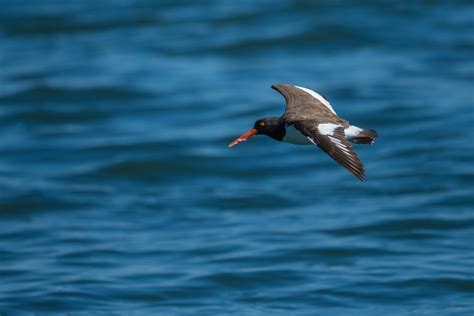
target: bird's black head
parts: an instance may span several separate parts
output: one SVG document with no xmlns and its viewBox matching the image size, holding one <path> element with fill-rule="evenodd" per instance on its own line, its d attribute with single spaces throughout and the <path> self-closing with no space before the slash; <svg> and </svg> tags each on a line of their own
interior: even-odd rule
<svg viewBox="0 0 474 316">
<path fill-rule="evenodd" d="M 281 118 L 275 117 L 270 117 L 268 118 L 263 118 L 256 121 L 253 129 L 242 135 L 231 143 L 228 147 L 232 147 L 241 142 L 245 141 L 254 135 L 260 135 L 258 134 L 266 135 L 276 140 L 282 141 L 285 135 L 286 131 L 284 122 Z"/>
<path fill-rule="evenodd" d="M 278 117 L 269 117 L 260 119 L 255 122 L 254 127 L 257 131 L 256 135 L 257 134 L 261 134 L 266 135 L 274 139 L 281 141 L 285 134 L 285 130 L 284 123 L 282 119 Z"/>
</svg>

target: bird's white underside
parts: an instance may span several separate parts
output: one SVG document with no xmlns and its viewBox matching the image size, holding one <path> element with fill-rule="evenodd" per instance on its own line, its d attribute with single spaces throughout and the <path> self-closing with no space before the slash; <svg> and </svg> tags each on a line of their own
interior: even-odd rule
<svg viewBox="0 0 474 316">
<path fill-rule="evenodd" d="M 310 89 L 298 86 L 295 86 L 295 87 L 308 93 L 315 98 L 329 109 L 335 114 L 337 114 L 336 113 L 329 102 L 322 96 L 318 93 Z"/>
<path fill-rule="evenodd" d="M 300 145 L 310 145 L 311 143 L 306 136 L 305 136 L 292 125 L 287 125 L 286 128 L 286 133 L 284 138 L 283 141 L 289 143 Z"/>
</svg>

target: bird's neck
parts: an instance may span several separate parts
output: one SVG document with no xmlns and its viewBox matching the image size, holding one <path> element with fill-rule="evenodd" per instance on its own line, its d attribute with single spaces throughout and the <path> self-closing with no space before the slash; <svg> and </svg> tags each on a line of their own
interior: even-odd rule
<svg viewBox="0 0 474 316">
<path fill-rule="evenodd" d="M 271 125 L 267 126 L 267 135 L 272 138 L 279 141 L 283 141 L 284 138 L 286 133 L 286 129 L 284 120 L 280 118 L 275 118 Z"/>
</svg>

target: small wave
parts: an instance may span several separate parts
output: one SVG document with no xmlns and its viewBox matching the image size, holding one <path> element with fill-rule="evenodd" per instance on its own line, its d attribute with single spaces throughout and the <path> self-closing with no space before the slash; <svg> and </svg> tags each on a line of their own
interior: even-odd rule
<svg viewBox="0 0 474 316">
<path fill-rule="evenodd" d="M 143 98 L 147 96 L 147 94 L 142 92 L 124 89 L 123 87 L 107 87 L 75 88 L 71 88 L 43 85 L 37 85 L 9 95 L 0 96 L 0 101 L 15 103 L 19 103 L 32 102 L 36 103 L 44 101 L 50 102 L 61 101 L 73 102 L 80 101 L 101 101 L 105 100 L 110 101 L 130 100 Z"/>
<path fill-rule="evenodd" d="M 436 237 L 448 230 L 460 230 L 474 228 L 474 220 L 439 219 L 427 218 L 412 218 L 410 219 L 398 219 L 386 220 L 374 223 L 349 227 L 345 227 L 328 230 L 326 232 L 333 235 L 342 236 L 362 235 L 371 234 L 375 234 L 383 236 L 392 236 L 398 238 L 404 235 L 409 235 L 414 238 L 416 234 L 420 237 Z"/>
</svg>

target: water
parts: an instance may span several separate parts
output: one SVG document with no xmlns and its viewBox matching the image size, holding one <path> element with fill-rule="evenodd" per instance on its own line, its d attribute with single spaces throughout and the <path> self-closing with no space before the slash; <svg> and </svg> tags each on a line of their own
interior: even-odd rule
<svg viewBox="0 0 474 316">
<path fill-rule="evenodd" d="M 110 1 L 23 1 L 3 0 L 0 12 L 0 309 L 1 315 L 29 314 L 232 315 L 473 315 L 474 311 L 474 86 L 474 6 L 469 2 L 426 1 L 410 5 L 404 2 L 360 4 L 356 1 L 205 1 L 122 2 Z M 285 100 L 269 87 L 274 83 L 294 83 L 326 94 L 339 114 L 357 125 L 378 130 L 380 137 L 374 146 L 356 146 L 366 168 L 367 179 L 363 184 L 316 148 L 279 143 L 260 136 L 229 150 L 226 144 L 251 127 L 257 118 L 281 115 Z"/>
</svg>

